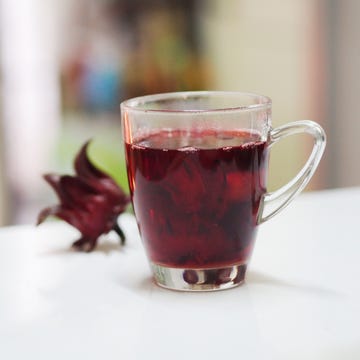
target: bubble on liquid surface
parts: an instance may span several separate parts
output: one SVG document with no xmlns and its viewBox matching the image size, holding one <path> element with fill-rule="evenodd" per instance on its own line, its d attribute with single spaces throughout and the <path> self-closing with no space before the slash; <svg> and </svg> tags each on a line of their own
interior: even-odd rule
<svg viewBox="0 0 360 360">
<path fill-rule="evenodd" d="M 191 146 L 184 146 L 178 149 L 179 151 L 190 152 L 196 152 L 197 150 L 197 149 Z"/>
</svg>

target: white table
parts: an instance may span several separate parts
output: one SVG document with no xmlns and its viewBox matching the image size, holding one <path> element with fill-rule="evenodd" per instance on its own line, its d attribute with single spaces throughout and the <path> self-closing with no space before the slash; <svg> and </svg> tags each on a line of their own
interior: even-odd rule
<svg viewBox="0 0 360 360">
<path fill-rule="evenodd" d="M 128 238 L 127 245 L 122 248 L 117 246 L 114 238 L 103 239 L 96 252 L 88 254 L 71 252 L 68 248 L 78 234 L 74 229 L 62 222 L 48 222 L 37 228 L 31 225 L 0 228 L 0 359 L 35 359 L 39 360 L 72 359 L 260 359 L 309 359 L 360 359 L 360 188 L 303 194 L 283 212 L 261 227 L 245 284 L 234 289 L 211 293 L 181 293 L 159 288 L 152 283 L 134 220 L 130 215 L 123 215 L 120 220 Z"/>
</svg>

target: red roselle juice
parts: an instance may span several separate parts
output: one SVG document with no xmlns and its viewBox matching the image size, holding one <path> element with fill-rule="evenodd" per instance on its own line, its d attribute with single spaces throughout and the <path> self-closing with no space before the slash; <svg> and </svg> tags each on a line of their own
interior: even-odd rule
<svg viewBox="0 0 360 360">
<path fill-rule="evenodd" d="M 213 268 L 245 263 L 251 254 L 255 239 L 260 201 L 266 189 L 267 146 L 258 133 L 245 131 L 203 131 L 163 130 L 134 140 L 132 144 L 126 143 L 126 150 L 130 189 L 134 208 L 138 221 L 139 229 L 148 255 L 152 262 L 164 266 L 180 268 Z"/>
</svg>

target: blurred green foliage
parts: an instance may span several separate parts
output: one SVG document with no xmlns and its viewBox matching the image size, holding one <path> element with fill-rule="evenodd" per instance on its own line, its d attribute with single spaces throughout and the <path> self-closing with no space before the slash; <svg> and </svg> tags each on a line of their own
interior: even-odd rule
<svg viewBox="0 0 360 360">
<path fill-rule="evenodd" d="M 128 194 L 129 191 L 126 172 L 126 165 L 123 142 L 121 138 L 121 134 L 119 130 L 105 127 L 98 131 L 85 131 L 86 127 L 81 129 L 75 126 L 64 130 L 61 135 L 56 148 L 56 167 L 60 167 L 60 173 L 74 173 L 73 164 L 76 155 L 82 146 L 86 141 L 91 140 L 89 148 L 89 156 L 94 165 L 111 176 Z"/>
</svg>

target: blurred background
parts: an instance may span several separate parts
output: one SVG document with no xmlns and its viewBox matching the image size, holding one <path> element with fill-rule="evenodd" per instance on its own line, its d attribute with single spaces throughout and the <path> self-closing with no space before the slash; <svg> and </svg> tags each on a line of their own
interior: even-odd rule
<svg viewBox="0 0 360 360">
<path fill-rule="evenodd" d="M 359 151 L 355 137 L 360 133 L 360 124 L 356 110 L 360 88 L 360 22 L 360 3 L 356 0 L 169 0 L 28 0 L 24 1 L 0 0 L 0 225 L 35 222 L 38 211 L 56 201 L 53 192 L 40 176 L 45 172 L 73 173 L 72 160 L 85 140 L 93 139 L 89 153 L 95 163 L 113 176 L 122 186 L 127 187 L 120 129 L 119 103 L 126 98 L 157 92 L 212 89 L 254 92 L 270 96 L 273 101 L 273 125 L 277 126 L 290 121 L 309 118 L 320 123 L 328 134 L 328 146 L 321 165 L 306 191 L 360 185 Z M 273 147 L 269 190 L 279 187 L 292 177 L 305 162 L 313 144 L 307 137 L 295 136 Z"/>
</svg>

